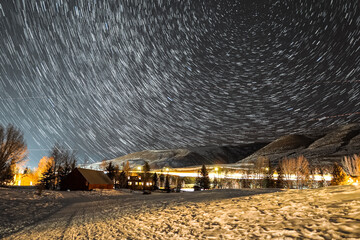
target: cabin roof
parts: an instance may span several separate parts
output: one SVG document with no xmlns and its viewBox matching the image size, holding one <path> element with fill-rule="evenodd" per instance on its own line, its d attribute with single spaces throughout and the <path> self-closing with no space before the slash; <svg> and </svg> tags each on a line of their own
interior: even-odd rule
<svg viewBox="0 0 360 240">
<path fill-rule="evenodd" d="M 113 184 L 113 182 L 111 180 L 104 172 L 100 171 L 93 170 L 80 168 L 77 168 L 77 169 L 87 181 L 90 184 Z"/>
</svg>

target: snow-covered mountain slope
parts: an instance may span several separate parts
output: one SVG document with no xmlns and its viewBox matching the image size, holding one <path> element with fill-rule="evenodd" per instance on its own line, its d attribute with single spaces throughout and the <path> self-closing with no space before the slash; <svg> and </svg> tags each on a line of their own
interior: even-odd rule
<svg viewBox="0 0 360 240">
<path fill-rule="evenodd" d="M 356 154 L 360 154 L 360 124 L 349 124 L 338 127 L 329 131 L 325 130 L 321 134 L 306 133 L 302 135 L 288 135 L 281 137 L 249 156 L 239 161 L 237 165 L 246 164 L 254 162 L 261 156 L 267 157 L 275 165 L 282 159 L 286 157 L 290 158 L 304 155 L 312 164 L 319 165 L 331 164 L 334 162 L 340 162 L 344 156 Z"/>
<path fill-rule="evenodd" d="M 198 166 L 204 164 L 208 165 L 217 164 L 228 164 L 233 163 L 248 156 L 267 144 L 268 143 L 254 143 L 250 144 L 246 144 L 235 146 L 219 146 L 197 147 L 176 149 L 160 150 L 146 150 L 139 152 L 132 153 L 106 161 L 106 163 L 111 162 L 119 166 L 128 161 L 131 167 L 142 165 L 147 161 L 153 169 L 159 169 L 165 167 L 178 168 L 194 166 Z M 85 167 L 95 169 L 100 169 L 101 162 L 94 163 L 84 166 Z"/>
</svg>

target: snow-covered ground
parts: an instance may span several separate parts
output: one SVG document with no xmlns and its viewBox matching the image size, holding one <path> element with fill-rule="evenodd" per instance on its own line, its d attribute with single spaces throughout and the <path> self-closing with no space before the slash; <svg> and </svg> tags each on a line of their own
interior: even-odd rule
<svg viewBox="0 0 360 240">
<path fill-rule="evenodd" d="M 13 197 L 18 190 L 0 189 L 1 210 L 5 208 L 8 213 L 18 212 L 17 219 L 26 218 L 30 220 L 18 223 L 8 220 L 5 214 L 1 215 L 0 233 L 7 239 L 159 239 L 313 239 L 360 239 L 360 188 L 356 186 L 337 186 L 311 190 L 289 190 L 278 192 L 274 190 L 217 190 L 186 193 L 153 193 L 149 195 L 144 195 L 139 192 L 102 191 L 88 192 L 48 192 L 48 196 L 39 198 L 27 193 L 28 197 L 22 199 Z M 41 218 L 42 210 L 33 210 L 39 207 L 42 203 L 49 211 Z M 30 211 L 26 210 L 37 200 L 39 204 Z M 20 207 L 21 203 L 28 207 Z M 8 218 L 15 218 L 11 214 Z M 9 224 L 3 226 L 4 221 Z"/>
</svg>

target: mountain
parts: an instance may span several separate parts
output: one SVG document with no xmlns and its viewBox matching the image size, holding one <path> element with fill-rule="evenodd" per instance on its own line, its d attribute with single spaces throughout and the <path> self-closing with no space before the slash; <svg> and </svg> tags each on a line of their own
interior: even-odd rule
<svg viewBox="0 0 360 240">
<path fill-rule="evenodd" d="M 129 161 L 131 167 L 142 165 L 147 161 L 152 169 L 159 169 L 164 167 L 179 168 L 197 166 L 204 164 L 208 165 L 219 164 L 229 164 L 236 163 L 239 159 L 243 159 L 266 145 L 267 143 L 253 143 L 249 144 L 245 144 L 234 146 L 217 146 L 195 147 L 177 149 L 159 150 L 146 150 L 133 153 L 113 159 L 104 161 L 107 163 L 111 162 L 119 166 L 120 166 L 127 161 Z M 100 169 L 101 162 L 85 165 L 83 167 L 95 169 Z"/>
<path fill-rule="evenodd" d="M 237 162 L 235 165 L 247 165 L 256 161 L 258 157 L 263 156 L 269 158 L 270 162 L 276 165 L 282 159 L 286 157 L 289 158 L 304 155 L 313 165 L 322 165 L 331 164 L 335 162 L 340 162 L 344 156 L 356 154 L 360 154 L 360 125 L 356 123 L 342 126 L 329 130 L 324 130 L 324 132 L 315 134 L 311 132 L 304 134 L 293 134 L 284 136 L 274 141 L 247 157 Z"/>
</svg>

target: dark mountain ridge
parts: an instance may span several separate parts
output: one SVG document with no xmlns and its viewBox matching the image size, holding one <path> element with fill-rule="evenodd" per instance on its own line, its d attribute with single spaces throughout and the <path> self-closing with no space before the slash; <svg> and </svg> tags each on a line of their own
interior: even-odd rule
<svg viewBox="0 0 360 240">
<path fill-rule="evenodd" d="M 346 156 L 360 153 L 360 125 L 356 123 L 344 125 L 324 132 L 321 134 L 315 134 L 311 133 L 307 134 L 294 134 L 283 136 L 267 145 L 249 156 L 237 162 L 237 165 L 247 164 L 255 162 L 260 156 L 267 157 L 273 165 L 277 165 L 279 161 L 286 157 L 288 158 L 297 157 L 301 155 L 307 158 L 310 163 L 314 165 L 321 165 L 332 164 L 335 162 L 340 162 L 344 156 Z"/>
</svg>

